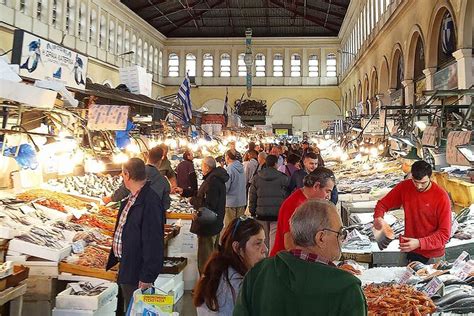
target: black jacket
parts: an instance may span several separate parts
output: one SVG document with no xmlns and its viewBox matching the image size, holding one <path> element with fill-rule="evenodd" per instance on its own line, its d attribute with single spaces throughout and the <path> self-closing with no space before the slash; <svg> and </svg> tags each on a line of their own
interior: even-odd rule
<svg viewBox="0 0 474 316">
<path fill-rule="evenodd" d="M 258 219 L 268 221 L 277 221 L 279 210 L 281 205 L 288 195 L 288 188 L 289 178 L 283 173 L 274 168 L 266 168 L 258 172 L 258 173 L 253 179 L 249 191 L 249 200 L 248 202 L 250 213 Z"/>
<path fill-rule="evenodd" d="M 197 211 L 201 207 L 206 207 L 214 212 L 219 216 L 216 222 L 210 225 L 202 225 L 195 221 L 192 222 L 193 230 L 199 236 L 212 236 L 219 234 L 223 227 L 223 222 L 225 213 L 226 195 L 226 188 L 225 183 L 229 180 L 229 176 L 224 168 L 220 167 L 216 167 L 210 173 L 203 177 L 204 181 L 198 191 L 196 195 L 191 198 L 190 202 Z"/>
<path fill-rule="evenodd" d="M 289 187 L 288 188 L 290 193 L 291 193 L 297 189 L 302 188 L 303 186 L 303 181 L 304 177 L 308 174 L 304 169 L 300 169 L 295 171 L 290 179 Z M 337 204 L 338 200 L 338 191 L 336 186 L 335 185 L 332 191 L 330 201 L 334 203 L 335 204 Z"/>
<path fill-rule="evenodd" d="M 153 165 L 147 164 L 145 169 L 146 173 L 147 180 L 151 181 L 151 188 L 157 193 L 163 204 L 163 207 L 165 211 L 169 209 L 170 205 L 170 184 L 167 178 L 161 175 L 157 168 Z M 114 202 L 120 201 L 128 196 L 130 192 L 122 183 L 120 187 L 116 190 L 112 196 L 111 200 Z"/>
<path fill-rule="evenodd" d="M 153 283 L 156 279 L 161 271 L 163 265 L 164 249 L 164 235 L 163 210 L 161 201 L 158 195 L 151 187 L 149 180 L 141 190 L 135 202 L 129 211 L 122 233 L 122 256 L 120 260 L 120 265 L 117 283 L 122 284 L 131 284 L 137 286 L 139 281 L 147 283 Z M 119 262 L 112 249 L 111 249 L 106 269 L 107 271 Z M 119 219 L 127 202 L 121 204 L 117 219 Z M 117 220 L 116 229 L 119 221 Z"/>
<path fill-rule="evenodd" d="M 195 171 L 193 162 L 186 159 L 179 163 L 176 169 L 177 177 L 177 186 L 183 189 L 183 193 L 182 196 L 186 197 L 190 197 L 196 194 L 198 187 L 197 180 L 197 176 Z"/>
</svg>

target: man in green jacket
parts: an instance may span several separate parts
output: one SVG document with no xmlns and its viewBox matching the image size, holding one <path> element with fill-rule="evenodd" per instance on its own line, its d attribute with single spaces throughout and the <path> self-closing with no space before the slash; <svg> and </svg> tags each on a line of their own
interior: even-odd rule
<svg viewBox="0 0 474 316">
<path fill-rule="evenodd" d="M 280 252 L 274 257 L 266 259 L 257 264 L 246 275 L 234 309 L 233 316 L 263 315 L 367 315 L 367 307 L 360 280 L 351 274 L 336 267 L 332 261 L 339 259 L 341 254 L 341 243 L 345 235 L 341 220 L 333 203 L 323 200 L 310 200 L 301 205 L 292 216 L 290 220 L 290 231 L 294 240 L 295 248 L 288 252 L 284 251 Z"/>
</svg>

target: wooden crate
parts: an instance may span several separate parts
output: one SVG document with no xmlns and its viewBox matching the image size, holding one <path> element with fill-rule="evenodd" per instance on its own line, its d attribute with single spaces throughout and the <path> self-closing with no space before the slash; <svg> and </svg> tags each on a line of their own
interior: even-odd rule
<svg viewBox="0 0 474 316">
<path fill-rule="evenodd" d="M 58 291 L 58 280 L 54 278 L 49 277 L 35 276 L 30 276 L 26 281 L 27 286 L 27 290 L 25 296 L 24 295 L 25 300 L 32 301 L 49 301 L 55 298 Z"/>
<path fill-rule="evenodd" d="M 92 277 L 116 282 L 118 276 L 118 272 L 113 270 L 105 271 L 105 269 L 100 269 L 71 264 L 64 262 L 60 262 L 59 267 L 60 272 L 70 273 L 75 275 Z"/>
<path fill-rule="evenodd" d="M 166 274 L 178 274 L 185 269 L 185 268 L 187 264 L 187 258 L 181 257 L 165 257 L 164 260 L 170 260 L 178 262 L 179 263 L 171 267 L 166 267 L 164 266 L 161 272 L 161 273 Z"/>
<path fill-rule="evenodd" d="M 372 264 L 373 260 L 372 255 L 372 253 L 355 253 L 343 252 L 342 255 L 342 260 L 353 260 L 357 262 Z"/>
<path fill-rule="evenodd" d="M 192 214 L 177 213 L 171 212 L 167 212 L 166 214 L 166 218 L 169 219 L 179 219 L 188 220 L 192 220 L 193 218 Z"/>
</svg>

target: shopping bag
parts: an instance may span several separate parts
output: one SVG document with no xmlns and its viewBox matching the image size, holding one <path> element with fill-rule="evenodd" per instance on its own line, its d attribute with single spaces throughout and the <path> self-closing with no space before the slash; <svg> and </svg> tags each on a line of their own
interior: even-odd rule
<svg viewBox="0 0 474 316">
<path fill-rule="evenodd" d="M 174 295 L 163 292 L 153 287 L 144 291 L 138 289 L 133 293 L 132 298 L 127 310 L 126 316 L 168 316 L 173 315 Z"/>
</svg>

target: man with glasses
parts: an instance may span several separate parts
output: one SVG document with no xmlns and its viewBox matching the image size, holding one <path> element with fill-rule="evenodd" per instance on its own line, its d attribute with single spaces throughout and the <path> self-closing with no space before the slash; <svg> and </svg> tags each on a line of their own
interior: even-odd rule
<svg viewBox="0 0 474 316">
<path fill-rule="evenodd" d="M 400 251 L 407 253 L 407 261 L 419 261 L 423 263 L 433 263 L 438 261 L 445 256 L 445 245 L 449 240 L 451 232 L 451 204 L 447 193 L 439 186 L 431 181 L 432 170 L 430 164 L 424 161 L 416 161 L 411 168 L 412 179 L 405 180 L 396 186 L 383 198 L 379 200 L 375 208 L 374 217 L 374 229 L 381 230 L 386 223 L 383 219 L 384 213 L 392 209 L 403 207 L 405 216 L 405 231 L 400 242 Z"/>
<path fill-rule="evenodd" d="M 291 249 L 293 245 L 289 226 L 290 218 L 297 208 L 298 207 L 309 199 L 324 199 L 329 200 L 335 184 L 335 180 L 334 173 L 329 169 L 322 167 L 318 167 L 304 178 L 303 184 L 304 184 L 303 188 L 298 189 L 289 196 L 282 204 L 278 213 L 277 228 L 274 245 L 271 250 L 270 256 L 276 255 L 279 251 Z"/>
<path fill-rule="evenodd" d="M 265 259 L 248 272 L 244 279 L 234 310 L 234 316 L 249 315 L 367 315 L 367 307 L 360 280 L 346 271 L 338 269 L 333 262 L 341 257 L 341 244 L 345 236 L 345 231 L 342 226 L 342 222 L 333 203 L 323 200 L 313 200 L 306 202 L 297 209 L 290 219 L 290 230 L 295 245 L 291 250 L 279 252 L 275 257 Z"/>
</svg>

